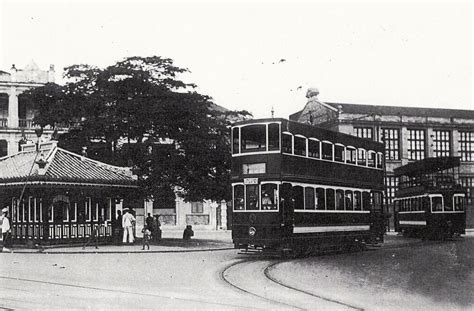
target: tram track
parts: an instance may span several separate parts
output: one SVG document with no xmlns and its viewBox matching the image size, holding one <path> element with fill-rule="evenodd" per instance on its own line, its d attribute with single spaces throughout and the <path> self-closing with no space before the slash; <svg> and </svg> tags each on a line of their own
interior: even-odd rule
<svg viewBox="0 0 474 311">
<path fill-rule="evenodd" d="M 243 259 L 226 266 L 220 273 L 220 278 L 227 284 L 233 288 L 245 293 L 251 296 L 259 298 L 286 309 L 303 310 L 326 310 L 331 309 L 364 310 L 364 309 L 339 300 L 332 299 L 290 286 L 272 277 L 269 271 L 279 264 L 287 261 L 283 260 L 255 260 Z M 254 264 L 258 267 L 249 270 L 259 270 L 261 274 L 251 274 L 250 283 L 255 282 L 258 284 L 246 284 L 245 280 L 239 280 L 237 275 L 248 275 L 248 268 L 244 265 Z M 236 269 L 238 271 L 231 271 Z"/>
<path fill-rule="evenodd" d="M 126 290 L 92 286 L 49 281 L 38 280 L 26 278 L 0 276 L 0 280 L 8 281 L 9 280 L 24 283 L 37 284 L 41 285 L 52 286 L 56 288 L 56 291 L 61 288 L 69 288 L 79 290 L 84 290 L 106 293 L 119 296 L 125 295 L 137 298 L 141 297 L 146 298 L 165 299 L 173 301 L 179 300 L 188 303 L 196 303 L 215 307 L 239 309 L 244 307 L 238 304 L 212 301 L 208 301 L 201 299 L 179 295 L 169 295 L 152 293 L 140 292 Z M 3 292 L 9 288 L 0 286 Z M 13 290 L 17 291 L 17 288 L 10 288 Z M 260 309 L 258 308 L 254 308 L 250 307 L 250 309 Z M 249 309 L 249 306 L 244 308 Z"/>
</svg>

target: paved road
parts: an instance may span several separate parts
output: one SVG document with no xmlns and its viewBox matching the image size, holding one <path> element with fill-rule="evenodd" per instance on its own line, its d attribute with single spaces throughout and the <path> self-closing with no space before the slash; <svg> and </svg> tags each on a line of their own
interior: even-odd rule
<svg viewBox="0 0 474 311">
<path fill-rule="evenodd" d="M 338 310 L 351 309 L 379 310 L 384 309 L 406 310 L 411 309 L 428 310 L 467 309 L 474 304 L 470 293 L 474 287 L 473 264 L 474 236 L 469 236 L 458 241 L 426 244 L 397 238 L 386 244 L 387 249 L 367 252 L 314 257 L 283 262 L 266 259 L 250 261 L 233 250 L 181 253 L 98 253 L 74 254 L 0 253 L 0 309 L 90 309 L 99 310 L 112 309 L 238 310 L 259 309 L 271 310 L 278 309 L 306 309 L 325 310 L 329 308 Z M 294 288 L 278 285 L 266 276 Z M 223 275 L 232 285 L 224 281 Z"/>
</svg>

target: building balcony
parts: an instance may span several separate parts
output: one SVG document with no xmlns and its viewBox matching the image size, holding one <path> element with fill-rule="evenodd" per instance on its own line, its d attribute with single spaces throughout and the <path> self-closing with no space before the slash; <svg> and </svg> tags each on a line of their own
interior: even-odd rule
<svg viewBox="0 0 474 311">
<path fill-rule="evenodd" d="M 0 128 L 4 128 L 8 127 L 8 119 L 6 118 L 0 118 Z"/>
<path fill-rule="evenodd" d="M 21 119 L 17 120 L 19 121 L 19 127 L 22 128 L 33 128 L 33 119 Z"/>
</svg>

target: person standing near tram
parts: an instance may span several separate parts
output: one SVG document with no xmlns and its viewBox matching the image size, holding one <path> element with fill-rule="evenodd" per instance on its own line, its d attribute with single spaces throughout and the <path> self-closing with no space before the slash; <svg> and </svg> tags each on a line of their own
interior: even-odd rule
<svg viewBox="0 0 474 311">
<path fill-rule="evenodd" d="M 122 217 L 123 235 L 123 243 L 127 243 L 127 237 L 128 239 L 128 243 L 132 244 L 134 242 L 133 225 L 134 224 L 136 220 L 134 216 L 131 213 L 130 214 L 128 208 L 123 215 Z"/>
</svg>

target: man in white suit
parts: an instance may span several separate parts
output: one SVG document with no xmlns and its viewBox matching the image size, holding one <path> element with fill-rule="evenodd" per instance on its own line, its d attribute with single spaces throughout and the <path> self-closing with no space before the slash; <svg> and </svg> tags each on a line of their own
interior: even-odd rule
<svg viewBox="0 0 474 311">
<path fill-rule="evenodd" d="M 131 214 L 130 215 L 129 210 L 125 210 L 125 213 L 122 218 L 123 234 L 123 243 L 127 243 L 127 238 L 128 236 L 128 241 L 131 245 L 134 242 L 133 227 L 134 222 L 136 221 L 135 217 Z"/>
</svg>

